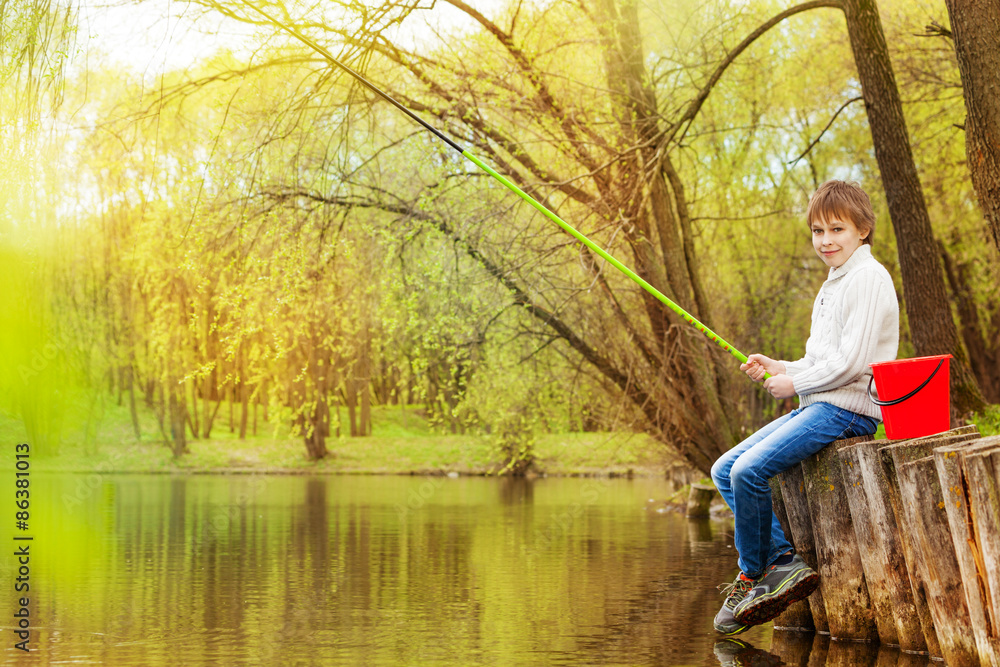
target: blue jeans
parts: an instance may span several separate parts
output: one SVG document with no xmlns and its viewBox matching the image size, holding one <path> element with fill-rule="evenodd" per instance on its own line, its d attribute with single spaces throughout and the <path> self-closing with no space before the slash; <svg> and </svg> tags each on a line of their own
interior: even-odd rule
<svg viewBox="0 0 1000 667">
<path fill-rule="evenodd" d="M 758 576 L 781 555 L 792 549 L 772 508 L 771 493 L 768 480 L 839 439 L 874 434 L 878 423 L 869 417 L 820 402 L 793 411 L 773 421 L 721 456 L 712 467 L 711 476 L 717 488 L 735 516 L 735 546 L 738 552 L 740 568 L 746 576 L 753 578 Z"/>
</svg>

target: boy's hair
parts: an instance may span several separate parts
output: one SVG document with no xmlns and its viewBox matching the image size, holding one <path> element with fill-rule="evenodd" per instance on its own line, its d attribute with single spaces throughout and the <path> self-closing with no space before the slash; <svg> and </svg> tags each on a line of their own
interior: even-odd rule
<svg viewBox="0 0 1000 667">
<path fill-rule="evenodd" d="M 858 183 L 835 180 L 829 180 L 821 185 L 811 197 L 807 211 L 807 222 L 811 229 L 814 220 L 825 222 L 831 218 L 851 221 L 861 233 L 868 232 L 862 243 L 872 245 L 875 231 L 875 216 L 868 196 Z"/>
</svg>

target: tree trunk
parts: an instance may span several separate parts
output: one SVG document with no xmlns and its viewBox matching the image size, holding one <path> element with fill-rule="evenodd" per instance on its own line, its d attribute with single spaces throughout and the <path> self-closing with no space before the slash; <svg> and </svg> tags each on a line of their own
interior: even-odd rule
<svg viewBox="0 0 1000 667">
<path fill-rule="evenodd" d="M 997 619 L 993 619 L 988 582 L 988 574 L 980 546 L 983 539 L 977 539 L 975 519 L 969 499 L 971 490 L 968 476 L 964 468 L 964 460 L 967 455 L 983 450 L 1000 447 L 1000 437 L 979 439 L 959 444 L 933 448 L 933 454 L 938 478 L 944 493 L 943 503 L 947 513 L 950 531 L 960 572 L 973 630 L 981 659 L 985 656 L 989 657 L 989 664 L 1000 665 L 1000 644 L 996 636 Z"/>
<path fill-rule="evenodd" d="M 945 0 L 951 22 L 953 38 L 962 82 L 966 112 L 965 130 L 967 163 L 982 211 L 990 227 L 996 246 L 1000 250 L 1000 0 L 979 0 L 972 2 L 961 0 Z"/>
<path fill-rule="evenodd" d="M 357 437 L 359 434 L 357 414 L 357 392 L 353 377 L 348 377 L 346 383 L 345 402 L 348 411 L 349 425 L 349 432 L 351 437 Z M 428 413 L 430 413 L 431 404 L 428 400 Z"/>
<path fill-rule="evenodd" d="M 197 381 L 191 381 L 191 398 L 192 410 L 186 410 L 187 416 L 187 420 L 191 433 L 191 438 L 196 441 L 200 435 L 198 403 L 198 396 Z M 186 388 L 188 383 L 185 380 L 184 385 L 185 398 L 186 396 Z"/>
<path fill-rule="evenodd" d="M 786 534 L 798 553 L 810 568 L 819 571 L 814 531 L 805 492 L 805 482 L 801 465 L 796 465 L 771 479 L 772 489 L 779 488 L 791 532 Z M 821 585 L 808 598 L 814 627 L 819 632 L 829 632 L 829 624 Z"/>
<path fill-rule="evenodd" d="M 981 412 L 985 405 L 954 323 L 946 290 L 938 251 L 911 150 L 900 98 L 875 0 L 844 0 L 843 4 L 850 41 L 861 84 L 876 157 L 896 238 L 899 262 L 903 281 L 904 300 L 911 336 L 917 356 L 952 354 L 954 358 L 951 375 L 952 418 L 971 412 Z"/>
<path fill-rule="evenodd" d="M 178 458 L 186 451 L 186 410 L 182 386 L 178 382 L 176 378 L 168 376 L 166 389 L 168 404 L 168 416 L 173 455 Z"/>
<path fill-rule="evenodd" d="M 805 490 L 815 541 L 820 581 L 831 637 L 837 639 L 871 641 L 878 638 L 873 609 L 867 588 L 859 550 L 841 476 L 838 449 L 871 438 L 866 437 L 837 441 L 802 461 L 801 465 L 805 483 Z"/>
<path fill-rule="evenodd" d="M 922 564 L 923 555 L 915 543 L 916 528 L 911 525 L 901 497 L 897 474 L 898 467 L 905 463 L 929 456 L 934 448 L 968 440 L 977 433 L 975 427 L 963 427 L 947 432 L 915 440 L 891 442 L 877 451 L 887 485 L 887 489 L 898 529 L 898 534 L 911 584 L 913 600 L 929 651 L 932 656 L 940 657 L 942 653 L 929 600 L 931 586 L 925 579 L 926 568 Z"/>
<path fill-rule="evenodd" d="M 370 389 L 371 373 L 370 352 L 371 344 L 370 329 L 366 326 L 362 332 L 362 339 L 360 347 L 360 358 L 355 370 L 355 381 L 357 385 L 357 391 L 360 401 L 359 435 L 366 436 L 371 434 L 371 402 Z"/>
<path fill-rule="evenodd" d="M 249 413 L 249 400 L 250 392 L 247 383 L 241 380 L 240 385 L 241 407 L 241 412 L 239 428 L 239 435 L 240 439 L 246 439 Z"/>
<path fill-rule="evenodd" d="M 841 463 L 841 472 L 865 578 L 875 615 L 875 620 L 880 643 L 899 645 L 901 636 L 896 625 L 897 617 L 894 611 L 897 601 L 890 586 L 893 582 L 888 575 L 887 568 L 894 558 L 901 563 L 896 554 L 886 551 L 878 540 L 877 533 L 879 520 L 868 510 L 876 508 L 868 500 L 859 462 L 854 456 L 856 449 L 865 443 L 842 448 L 838 453 Z M 909 595 L 908 588 L 903 591 Z"/>
<path fill-rule="evenodd" d="M 684 228 L 689 218 L 682 183 L 666 153 L 651 140 L 658 132 L 661 115 L 645 66 L 637 7 L 635 0 L 603 0 L 599 5 L 606 20 L 601 26 L 608 85 L 616 93 L 617 117 L 628 146 L 646 144 L 646 148 L 620 160 L 619 167 L 630 186 L 602 192 L 601 202 L 610 209 L 605 215 L 617 215 L 632 249 L 637 273 L 708 326 L 707 304 L 697 273 L 697 260 L 689 228 Z M 629 393 L 631 399 L 643 408 L 653 427 L 668 442 L 675 444 L 690 464 L 707 472 L 718 457 L 737 442 L 736 431 L 720 398 L 722 365 L 710 344 L 649 293 L 641 292 L 652 337 L 645 349 L 662 351 L 664 359 L 652 361 L 658 370 L 647 387 Z"/>
<path fill-rule="evenodd" d="M 692 484 L 689 491 L 685 515 L 688 517 L 697 517 L 708 516 L 710 513 L 709 509 L 712 500 L 715 496 L 716 490 L 713 485 L 697 484 Z"/>
<path fill-rule="evenodd" d="M 151 408 L 152 408 L 156 417 L 160 432 L 164 439 L 165 443 L 169 445 L 171 439 L 167 431 L 166 424 L 167 402 L 163 388 L 162 382 L 156 382 L 155 388 L 150 391 L 149 395 L 153 397 Z"/>
<path fill-rule="evenodd" d="M 801 632 L 813 632 L 815 628 L 810 607 L 809 598 L 793 603 L 773 620 L 773 626 L 775 630 L 784 630 L 795 631 L 788 633 L 775 633 L 775 636 L 789 634 L 797 634 Z M 781 480 L 777 476 L 769 480 L 772 496 L 772 508 L 780 523 L 784 533 L 789 542 L 794 546 L 795 542 L 782 490 Z"/>
<path fill-rule="evenodd" d="M 204 439 L 210 439 L 213 424 L 219 410 L 224 399 L 224 392 L 220 391 L 217 391 L 218 399 L 214 407 L 209 414 L 207 412 L 204 420 L 202 424 L 202 433 Z M 207 410 L 208 406 L 207 404 L 203 407 Z"/>
<path fill-rule="evenodd" d="M 933 458 L 928 456 L 897 466 L 897 476 L 903 508 L 911 528 L 916 530 L 912 536 L 922 555 L 918 560 L 918 566 L 923 568 L 923 579 L 928 585 L 928 600 L 943 658 L 949 667 L 979 667 L 979 657 L 961 576 L 952 541 L 941 487 L 937 475 Z"/>
<path fill-rule="evenodd" d="M 956 266 L 943 243 L 939 243 L 940 249 L 949 286 L 957 307 L 962 336 L 968 352 L 971 365 L 975 373 L 984 398 L 989 403 L 1000 403 L 1000 351 L 997 347 L 997 341 L 984 339 L 979 307 L 975 302 L 967 277 L 967 266 L 963 264 Z M 1000 330 L 1000 307 L 995 312 L 991 322 L 987 324 L 985 331 L 992 333 Z"/>
<path fill-rule="evenodd" d="M 977 555 L 984 564 L 985 577 L 979 582 L 984 586 L 986 595 L 986 614 L 991 620 L 991 626 L 995 637 L 1000 623 L 1000 541 L 1000 478 L 1000 462 L 997 449 L 975 450 L 963 456 L 962 465 L 968 491 L 968 500 L 973 521 L 971 525 L 974 541 L 969 542 L 969 547 L 975 547 Z"/>
<path fill-rule="evenodd" d="M 870 593 L 880 614 L 884 614 L 884 606 L 887 602 L 895 625 L 897 641 L 887 642 L 884 628 L 877 618 L 882 643 L 897 643 L 903 651 L 927 651 L 927 645 L 914 602 L 909 576 L 890 499 L 888 483 L 878 457 L 879 441 L 867 441 L 843 448 L 839 452 L 842 473 L 858 539 Z"/>
<path fill-rule="evenodd" d="M 141 432 L 135 395 L 134 360 L 134 354 L 130 353 L 130 361 L 126 369 L 127 377 L 126 377 L 129 395 L 129 405 L 131 420 L 135 437 L 137 441 L 141 439 Z"/>
</svg>

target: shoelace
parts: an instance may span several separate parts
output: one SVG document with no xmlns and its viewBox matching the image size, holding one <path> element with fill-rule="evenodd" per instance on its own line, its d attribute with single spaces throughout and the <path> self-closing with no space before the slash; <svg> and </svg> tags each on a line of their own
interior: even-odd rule
<svg viewBox="0 0 1000 667">
<path fill-rule="evenodd" d="M 746 596 L 749 591 L 753 588 L 754 582 L 745 580 L 738 574 L 736 578 L 731 584 L 721 584 L 717 587 L 723 595 L 728 596 L 724 604 L 732 608 L 741 600 Z"/>
</svg>

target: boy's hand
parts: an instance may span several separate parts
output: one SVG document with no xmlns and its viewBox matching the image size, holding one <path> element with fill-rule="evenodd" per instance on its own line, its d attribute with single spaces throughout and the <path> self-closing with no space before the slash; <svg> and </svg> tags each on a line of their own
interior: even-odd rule
<svg viewBox="0 0 1000 667">
<path fill-rule="evenodd" d="M 778 374 L 771 377 L 764 381 L 763 387 L 776 399 L 783 399 L 790 398 L 796 395 L 792 378 L 784 374 Z"/>
<path fill-rule="evenodd" d="M 784 375 L 786 370 L 784 364 L 761 354 L 752 354 L 747 357 L 748 361 L 740 366 L 740 370 L 746 372 L 751 379 L 756 382 L 760 382 L 764 380 L 765 373 L 773 376 L 780 375 Z"/>
</svg>

